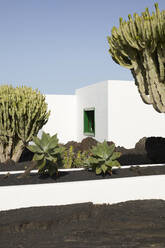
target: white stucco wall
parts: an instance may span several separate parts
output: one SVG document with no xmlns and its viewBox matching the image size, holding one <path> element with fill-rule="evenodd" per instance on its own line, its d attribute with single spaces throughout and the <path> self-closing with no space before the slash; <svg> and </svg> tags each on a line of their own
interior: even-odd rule
<svg viewBox="0 0 165 248">
<path fill-rule="evenodd" d="M 78 139 L 77 138 L 77 126 L 76 111 L 77 103 L 76 99 L 76 95 L 46 95 L 46 101 L 48 105 L 48 109 L 51 110 L 51 113 L 48 121 L 42 130 L 49 133 L 53 135 L 57 133 L 58 137 L 60 143 L 66 143 L 69 141 Z"/>
<path fill-rule="evenodd" d="M 158 136 L 165 137 L 165 114 L 161 114 L 157 112 L 153 109 L 152 105 L 148 105 L 143 102 L 141 98 L 137 88 L 133 81 L 113 81 L 109 80 L 108 83 L 108 139 L 113 141 L 117 144 L 115 145 L 124 146 L 128 148 L 133 148 L 137 141 L 144 136 L 148 137 L 153 136 Z"/>
<path fill-rule="evenodd" d="M 77 123 L 78 127 L 77 132 L 77 140 L 80 141 L 84 138 L 88 137 L 84 135 L 83 130 L 83 112 L 84 108 L 95 108 L 95 139 L 101 142 L 108 138 L 108 108 L 107 110 L 108 104 L 107 106 L 108 98 L 108 83 L 109 82 L 106 81 L 95 84 L 76 90 L 77 102 Z"/>
<path fill-rule="evenodd" d="M 84 122 L 83 119 L 83 113 L 84 109 L 95 108 L 95 139 L 101 142 L 106 140 L 115 142 L 116 146 L 123 146 L 127 148 L 133 148 L 138 140 L 145 136 L 147 137 L 154 136 L 158 136 L 165 137 L 165 114 L 158 113 L 153 109 L 152 105 L 148 105 L 143 102 L 139 94 L 138 90 L 133 81 L 118 81 L 108 80 L 106 81 L 84 87 L 76 90 L 75 95 L 46 95 L 46 101 L 48 104 L 48 109 L 52 111 L 48 121 L 48 123 L 41 129 L 53 135 L 57 132 L 60 143 L 65 143 L 72 140 L 79 141 L 86 137 L 83 131 Z"/>
</svg>

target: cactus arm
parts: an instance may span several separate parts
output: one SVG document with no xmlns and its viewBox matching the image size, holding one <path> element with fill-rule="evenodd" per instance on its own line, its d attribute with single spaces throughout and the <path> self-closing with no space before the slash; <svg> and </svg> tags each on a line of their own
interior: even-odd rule
<svg viewBox="0 0 165 248">
<path fill-rule="evenodd" d="M 25 101 L 22 109 L 21 110 L 17 109 L 17 115 L 20 120 L 20 121 L 17 127 L 17 132 L 20 139 L 26 144 L 33 139 L 33 136 L 37 136 L 38 132 L 47 121 L 50 114 L 50 112 L 47 113 L 47 105 L 45 102 L 45 97 L 38 92 L 34 91 L 30 88 L 23 88 L 21 99 L 21 101 Z M 27 95 L 24 99 L 24 91 L 27 91 Z"/>
<path fill-rule="evenodd" d="M 14 147 L 11 159 L 16 162 L 18 162 L 25 147 L 24 142 L 23 144 L 22 140 L 19 140 L 18 142 Z"/>
<path fill-rule="evenodd" d="M 0 144 L 0 159 L 1 163 L 4 163 L 6 160 L 4 149 L 4 146 L 2 142 Z"/>
<path fill-rule="evenodd" d="M 117 49 L 113 49 L 114 46 L 110 37 L 108 37 L 108 41 L 110 45 L 111 49 L 110 47 L 109 52 L 112 56 L 112 58 L 114 61 L 122 66 L 123 66 L 129 69 L 132 69 L 132 65 L 131 61 L 128 57 L 128 54 L 121 48 L 123 47 L 118 47 L 118 51 Z M 116 45 L 117 47 L 117 43 L 116 41 Z"/>
<path fill-rule="evenodd" d="M 144 52 L 145 63 L 144 64 L 146 71 L 147 79 L 148 83 L 150 86 L 150 93 L 153 99 L 153 106 L 157 112 L 165 112 L 165 85 L 160 82 L 158 76 L 156 69 L 157 70 L 156 66 L 148 49 L 145 49 Z"/>
<path fill-rule="evenodd" d="M 165 77 L 165 73 L 164 75 L 165 71 L 164 65 L 165 59 L 165 55 L 164 57 L 163 51 L 161 47 L 158 47 L 157 50 L 158 58 L 159 68 L 160 78 L 159 78 L 161 82 L 163 82 Z"/>
</svg>

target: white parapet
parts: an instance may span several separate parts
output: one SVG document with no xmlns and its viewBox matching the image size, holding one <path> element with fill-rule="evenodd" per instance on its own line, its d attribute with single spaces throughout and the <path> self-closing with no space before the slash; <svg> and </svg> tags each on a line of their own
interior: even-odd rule
<svg viewBox="0 0 165 248">
<path fill-rule="evenodd" d="M 156 199 L 161 199 L 165 200 L 165 175 L 160 175 L 156 176 L 143 176 L 126 178 L 116 179 L 108 179 L 88 181 L 83 181 L 63 183 L 55 183 L 34 185 L 12 186 L 0 186 L 0 210 L 7 210 L 14 209 L 37 206 L 50 206 L 72 204 L 79 203 L 92 202 L 95 204 L 104 204 L 102 203 L 110 204 L 128 201 L 131 200 Z"/>
</svg>

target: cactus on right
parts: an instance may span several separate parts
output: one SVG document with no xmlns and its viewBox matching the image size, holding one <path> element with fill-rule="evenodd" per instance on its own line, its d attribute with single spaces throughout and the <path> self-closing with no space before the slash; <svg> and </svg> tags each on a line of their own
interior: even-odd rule
<svg viewBox="0 0 165 248">
<path fill-rule="evenodd" d="M 111 55 L 113 60 L 118 64 L 130 69 L 135 80 L 136 85 L 143 101 L 148 104 L 152 104 L 154 108 L 157 112 L 164 113 L 165 111 L 165 10 L 160 11 L 157 3 L 155 3 L 155 11 L 150 14 L 148 8 L 140 16 L 136 13 L 132 16 L 128 14 L 128 22 L 120 18 L 119 28 L 113 27 L 111 32 L 111 36 L 108 37 L 108 40 L 110 48 L 109 51 Z"/>
</svg>

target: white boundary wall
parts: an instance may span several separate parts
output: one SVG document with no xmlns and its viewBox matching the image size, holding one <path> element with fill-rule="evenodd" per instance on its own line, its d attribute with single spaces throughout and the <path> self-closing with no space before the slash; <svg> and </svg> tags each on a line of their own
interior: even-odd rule
<svg viewBox="0 0 165 248">
<path fill-rule="evenodd" d="M 154 199 L 160 199 L 165 200 L 165 175 L 160 175 L 156 176 L 147 176 L 124 178 L 114 179 L 110 179 L 86 181 L 80 181 L 64 183 L 54 183 L 46 184 L 30 185 L 8 186 L 0 186 L 0 211 L 5 210 L 21 208 L 39 206 L 50 206 L 71 204 L 88 202 L 92 202 L 95 204 L 111 204 L 133 200 Z"/>
<path fill-rule="evenodd" d="M 46 95 L 46 101 L 48 105 L 48 110 L 52 111 L 51 112 L 48 122 L 43 127 L 42 131 L 44 131 L 53 135 L 57 133 L 57 137 L 58 137 L 60 143 L 66 143 L 69 141 L 73 140 L 77 140 L 77 125 L 76 110 L 77 106 L 76 95 Z"/>
<path fill-rule="evenodd" d="M 123 146 L 127 148 L 133 148 L 137 141 L 143 137 L 158 136 L 165 137 L 165 114 L 156 112 L 152 106 L 153 105 L 148 105 L 143 102 L 138 91 L 138 89 L 134 82 L 135 81 L 108 81 L 108 140 L 114 141 L 117 146 Z"/>
</svg>

